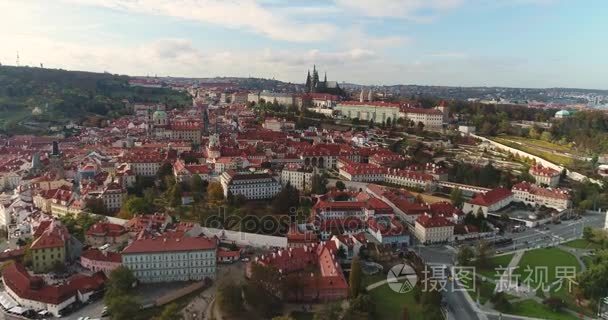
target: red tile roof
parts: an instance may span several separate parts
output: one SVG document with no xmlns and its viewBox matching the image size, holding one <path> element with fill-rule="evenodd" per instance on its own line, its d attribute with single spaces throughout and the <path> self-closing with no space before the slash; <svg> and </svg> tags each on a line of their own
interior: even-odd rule
<svg viewBox="0 0 608 320">
<path fill-rule="evenodd" d="M 560 172 L 554 169 L 547 167 L 542 166 L 541 164 L 538 164 L 530 168 L 530 174 L 535 175 L 551 177 L 555 176 L 560 175 Z"/>
<path fill-rule="evenodd" d="M 91 276 L 80 275 L 80 274 L 70 277 L 65 284 L 57 285 L 47 285 L 42 278 L 35 276 L 31 276 L 25 268 L 21 264 L 15 263 L 11 263 L 4 268 L 2 275 L 5 285 L 7 286 L 21 298 L 46 303 L 57 305 L 76 295 L 79 292 L 83 293 L 98 290 L 102 288 L 106 279 L 103 273 L 96 273 Z"/>
<path fill-rule="evenodd" d="M 443 217 L 444 216 L 434 215 L 425 214 L 420 216 L 416 219 L 416 222 L 423 226 L 425 228 L 431 228 L 440 227 L 453 226 L 454 224 L 449 220 Z"/>
<path fill-rule="evenodd" d="M 123 254 L 145 253 L 166 252 L 196 251 L 203 250 L 210 250 L 216 248 L 216 243 L 208 238 L 202 237 L 183 237 L 162 236 L 158 237 L 151 237 L 138 239 L 133 242 L 123 250 Z"/>
<path fill-rule="evenodd" d="M 113 252 L 109 252 L 107 251 L 103 252 L 97 249 L 89 249 L 84 251 L 83 251 L 81 255 L 81 258 L 85 258 L 90 260 L 99 261 L 104 261 L 108 262 L 121 263 L 122 259 L 121 258 L 121 254 L 119 253 Z"/>
<path fill-rule="evenodd" d="M 102 236 L 117 237 L 122 235 L 126 233 L 126 229 L 123 226 L 116 224 L 105 222 L 98 222 L 89 228 L 86 233 L 87 236 Z"/>
<path fill-rule="evenodd" d="M 556 188 L 552 189 L 553 188 L 543 188 L 527 182 L 520 182 L 512 187 L 512 190 L 518 190 L 530 193 L 531 194 L 540 196 L 548 198 L 563 199 L 570 199 L 571 197 L 570 193 L 568 190 Z"/>
<path fill-rule="evenodd" d="M 483 194 L 477 194 L 469 203 L 476 205 L 483 206 L 490 206 L 512 195 L 511 190 L 504 188 L 495 188 Z"/>
<path fill-rule="evenodd" d="M 39 237 L 35 239 L 32 243 L 30 247 L 31 250 L 36 250 L 40 249 L 61 247 L 65 246 L 66 241 L 71 237 L 66 227 L 57 222 L 53 220 L 46 228 Z"/>
</svg>

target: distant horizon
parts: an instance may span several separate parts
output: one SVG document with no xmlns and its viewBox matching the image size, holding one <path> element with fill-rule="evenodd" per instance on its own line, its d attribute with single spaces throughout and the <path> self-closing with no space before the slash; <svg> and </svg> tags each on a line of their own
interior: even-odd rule
<svg viewBox="0 0 608 320">
<path fill-rule="evenodd" d="M 588 88 L 566 87 L 518 87 L 493 85 L 475 86 L 452 85 L 430 84 L 408 83 L 384 84 L 367 84 L 338 81 L 338 84 L 343 84 L 354 85 L 366 87 L 379 87 L 402 86 L 440 87 L 480 88 L 495 88 L 518 89 L 546 90 L 551 89 L 567 89 L 576 90 L 599 91 L 608 91 L 608 89 Z M 226 75 L 218 76 L 182 76 L 160 75 L 135 75 L 106 71 L 86 70 L 76 69 L 56 68 L 44 66 L 42 69 L 57 70 L 61 70 L 75 72 L 106 73 L 117 75 L 127 76 L 133 78 L 142 78 L 146 77 L 151 78 L 157 77 L 162 78 L 191 79 L 204 79 L 225 78 L 229 78 L 273 80 L 281 82 L 304 86 L 305 82 L 291 82 L 286 80 L 251 76 L 230 76 Z M 40 66 L 28 65 L 19 65 L 3 64 L 0 66 L 15 67 L 19 67 L 40 68 Z M 337 80 L 328 79 L 328 81 L 335 81 Z"/>
</svg>

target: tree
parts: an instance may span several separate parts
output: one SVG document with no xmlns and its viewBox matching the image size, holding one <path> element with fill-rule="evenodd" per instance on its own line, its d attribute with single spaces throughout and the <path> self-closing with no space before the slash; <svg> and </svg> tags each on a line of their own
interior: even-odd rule
<svg viewBox="0 0 608 320">
<path fill-rule="evenodd" d="M 339 319 L 342 310 L 339 304 L 335 303 L 330 303 L 332 304 L 327 304 L 320 310 L 316 313 L 314 315 L 313 320 L 334 320 Z"/>
<path fill-rule="evenodd" d="M 371 314 L 373 314 L 375 310 L 375 306 L 374 302 L 372 298 L 369 294 L 363 293 L 361 293 L 357 298 L 351 301 L 350 305 L 352 309 L 357 311 L 364 312 Z"/>
<path fill-rule="evenodd" d="M 179 307 L 176 303 L 170 303 L 165 307 L 160 315 L 152 319 L 155 320 L 179 320 L 183 319 L 183 316 Z"/>
<path fill-rule="evenodd" d="M 461 192 L 460 188 L 454 188 L 450 194 L 450 198 L 453 205 L 456 207 L 460 208 L 464 202 L 464 199 L 462 191 Z"/>
<path fill-rule="evenodd" d="M 261 318 L 267 319 L 275 316 L 278 311 L 282 309 L 282 301 L 265 287 L 255 283 L 249 282 L 244 287 L 244 297 L 250 307 L 251 305 L 253 309 Z M 283 286 L 279 280 L 276 284 Z"/>
<path fill-rule="evenodd" d="M 181 204 L 182 190 L 181 185 L 180 183 L 176 183 L 171 187 L 169 196 L 170 196 L 169 200 L 172 207 L 176 207 L 180 205 Z"/>
<path fill-rule="evenodd" d="M 87 198 L 86 203 L 86 208 L 88 208 L 92 213 L 100 215 L 105 215 L 106 213 L 106 209 L 102 199 L 100 198 Z"/>
<path fill-rule="evenodd" d="M 349 284 L 350 298 L 355 300 L 359 294 L 361 287 L 361 265 L 359 257 L 355 256 L 351 263 L 351 271 L 349 277 Z"/>
<path fill-rule="evenodd" d="M 201 177 L 197 174 L 193 175 L 190 181 L 191 188 L 192 192 L 201 193 L 202 193 L 205 191 L 204 186 L 204 182 Z"/>
<path fill-rule="evenodd" d="M 493 251 L 491 245 L 486 241 L 482 240 L 477 243 L 477 248 L 476 263 L 477 267 L 484 268 L 488 266 L 489 262 L 489 257 L 492 256 L 493 252 L 491 251 Z"/>
<path fill-rule="evenodd" d="M 142 197 L 132 196 L 125 201 L 122 206 L 120 216 L 126 218 L 131 218 L 138 214 L 149 213 L 152 206 L 143 199 Z"/>
<path fill-rule="evenodd" d="M 505 293 L 503 292 L 496 292 L 489 300 L 493 303 L 494 307 L 497 311 L 504 312 L 508 312 L 510 311 L 512 306 Z"/>
<path fill-rule="evenodd" d="M 299 301 L 304 292 L 304 288 L 306 284 L 305 280 L 301 274 L 295 273 L 290 273 L 284 278 L 282 292 L 282 297 L 288 297 L 290 296 L 294 297 L 295 301 Z"/>
<path fill-rule="evenodd" d="M 587 240 L 588 241 L 592 241 L 593 239 L 594 233 L 592 228 L 587 226 L 588 227 L 584 227 L 583 232 L 583 239 Z"/>
<path fill-rule="evenodd" d="M 124 294 L 129 294 L 133 289 L 133 284 L 137 281 L 131 270 L 124 266 L 120 266 L 112 271 L 106 283 L 106 296 L 116 296 Z"/>
<path fill-rule="evenodd" d="M 416 131 L 418 134 L 422 134 L 424 131 L 425 126 L 423 122 L 419 121 L 421 122 L 418 122 L 416 129 Z"/>
<path fill-rule="evenodd" d="M 487 121 L 483 123 L 480 129 L 480 133 L 483 135 L 487 136 L 491 136 L 495 135 L 496 131 L 494 130 L 496 130 L 494 125 L 488 121 Z"/>
<path fill-rule="evenodd" d="M 314 174 L 311 179 L 311 193 L 316 194 L 325 194 L 327 191 L 326 184 L 327 186 L 327 179 L 323 176 L 318 174 Z"/>
<path fill-rule="evenodd" d="M 220 201 L 224 199 L 224 195 L 222 185 L 218 182 L 212 182 L 208 184 L 207 191 L 208 196 L 210 200 L 216 201 Z"/>
<path fill-rule="evenodd" d="M 106 299 L 106 304 L 113 320 L 129 320 L 136 319 L 138 316 L 141 308 L 141 304 L 136 297 L 129 295 L 121 295 Z"/>
<path fill-rule="evenodd" d="M 299 194 L 298 190 L 293 187 L 288 183 L 287 183 L 276 196 L 273 200 L 272 203 L 273 212 L 277 214 L 286 214 L 291 212 L 291 208 L 297 208 L 299 205 Z"/>
<path fill-rule="evenodd" d="M 343 181 L 338 180 L 335 185 L 337 189 L 342 191 L 346 189 L 346 187 Z"/>
<path fill-rule="evenodd" d="M 236 315 L 240 314 L 243 310 L 243 306 L 242 291 L 241 286 L 234 283 L 227 283 L 223 285 L 218 289 L 217 300 L 218 304 L 223 312 L 230 315 Z"/>
<path fill-rule="evenodd" d="M 544 141 L 551 142 L 552 140 L 552 136 L 550 132 L 549 131 L 545 131 L 540 135 L 540 139 Z"/>
<path fill-rule="evenodd" d="M 462 245 L 464 246 L 461 246 L 458 252 L 457 257 L 458 265 L 463 266 L 468 266 L 470 265 L 473 258 L 474 258 L 475 254 L 471 247 L 467 245 Z"/>
<path fill-rule="evenodd" d="M 564 301 L 561 298 L 553 296 L 548 298 L 543 301 L 543 304 L 547 305 L 553 312 L 560 312 L 561 310 L 565 305 Z"/>
</svg>

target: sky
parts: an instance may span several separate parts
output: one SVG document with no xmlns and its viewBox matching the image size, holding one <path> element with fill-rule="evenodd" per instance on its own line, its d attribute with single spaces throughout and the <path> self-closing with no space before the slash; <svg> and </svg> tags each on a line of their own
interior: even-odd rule
<svg viewBox="0 0 608 320">
<path fill-rule="evenodd" d="M 225 76 L 260 77 L 300 83 L 304 82 L 307 70 L 316 65 L 322 77 L 325 71 L 329 80 L 372 85 L 408 84 L 466 86 L 555 87 L 608 89 L 608 1 L 600 0 L 127 0 L 1 0 L 0 5 L 0 64 L 16 65 L 18 52 L 20 65 L 94 71 L 133 75 L 203 77 Z"/>
</svg>

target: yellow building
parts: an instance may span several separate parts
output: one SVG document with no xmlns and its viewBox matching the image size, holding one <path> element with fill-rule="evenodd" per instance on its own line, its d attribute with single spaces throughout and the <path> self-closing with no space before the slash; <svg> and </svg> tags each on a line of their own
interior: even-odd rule
<svg viewBox="0 0 608 320">
<path fill-rule="evenodd" d="M 63 264 L 66 260 L 66 250 L 67 242 L 70 236 L 66 228 L 55 221 L 42 222 L 34 235 L 35 239 L 30 246 L 30 250 L 32 258 L 32 265 L 34 272 L 40 273 L 47 272 L 59 263 Z"/>
</svg>

